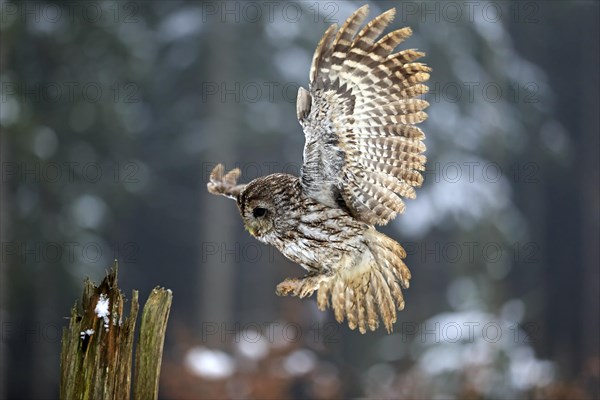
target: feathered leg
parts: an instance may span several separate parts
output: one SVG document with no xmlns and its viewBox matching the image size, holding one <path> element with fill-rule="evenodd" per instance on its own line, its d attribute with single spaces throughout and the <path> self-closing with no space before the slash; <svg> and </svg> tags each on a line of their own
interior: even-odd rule
<svg viewBox="0 0 600 400">
<path fill-rule="evenodd" d="M 316 274 L 309 274 L 301 278 L 289 278 L 278 284 L 276 290 L 276 294 L 280 296 L 285 296 L 290 295 L 297 296 L 300 298 L 308 297 L 312 295 L 314 291 L 320 287 L 322 281 L 327 279 L 326 275 L 314 273 Z"/>
</svg>

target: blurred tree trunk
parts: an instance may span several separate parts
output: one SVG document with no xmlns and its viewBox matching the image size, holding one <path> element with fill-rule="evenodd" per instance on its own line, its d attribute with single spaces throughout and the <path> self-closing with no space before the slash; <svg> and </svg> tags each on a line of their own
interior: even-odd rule
<svg viewBox="0 0 600 400">
<path fill-rule="evenodd" d="M 211 255 L 200 254 L 199 277 L 197 296 L 200 314 L 197 323 L 225 324 L 230 325 L 234 318 L 235 280 L 236 255 L 235 251 L 234 230 L 236 215 L 236 206 L 230 199 L 211 197 L 204 186 L 201 190 L 203 198 L 200 203 L 206 205 L 202 211 L 200 225 L 203 229 L 200 246 L 200 253 L 211 249 Z M 211 153 L 211 158 L 202 160 L 202 185 L 206 184 L 207 172 L 212 168 L 212 162 L 224 162 L 226 169 L 232 169 L 236 158 L 234 146 L 238 127 L 237 116 L 231 113 L 232 107 L 227 107 L 227 101 L 234 101 L 234 95 L 228 95 L 223 99 L 219 88 L 219 94 L 209 97 L 206 103 L 208 120 L 206 136 Z M 211 33 L 207 36 L 214 39 L 209 42 L 206 60 L 208 70 L 205 76 L 211 77 L 211 82 L 206 82 L 220 86 L 223 81 L 230 89 L 234 84 L 232 77 L 236 75 L 234 66 L 236 61 L 234 56 L 237 52 L 235 37 L 230 26 L 223 22 L 210 24 Z M 217 341 L 219 335 L 215 335 L 210 338 Z"/>
<path fill-rule="evenodd" d="M 6 285 L 7 279 L 6 269 L 7 269 L 6 261 L 3 256 L 0 260 L 0 326 L 3 327 L 7 316 L 7 307 L 6 303 L 7 297 L 7 289 Z M 0 246 L 4 245 L 6 239 L 6 226 L 5 217 L 7 214 L 7 206 L 6 204 L 8 188 L 4 178 L 0 177 Z M 6 398 L 7 386 L 5 381 L 8 374 L 7 366 L 7 340 L 0 340 L 0 398 Z M 0 165 L 6 161 L 6 139 L 3 130 L 0 130 Z"/>
<path fill-rule="evenodd" d="M 584 106 L 580 110 L 580 130 L 583 136 L 579 144 L 581 152 L 581 165 L 578 165 L 581 196 L 580 200 L 582 249 L 582 307 L 578 315 L 581 321 L 580 330 L 583 334 L 582 347 L 583 362 L 587 364 L 587 368 L 592 368 L 591 362 L 599 363 L 600 346 L 599 342 L 600 334 L 600 320 L 589 316 L 600 316 L 600 273 L 599 269 L 600 253 L 599 249 L 600 237 L 600 188 L 598 184 L 600 180 L 600 164 L 599 155 L 600 143 L 599 136 L 600 128 L 598 111 L 600 104 L 598 89 L 600 85 L 598 78 L 599 56 L 597 49 L 599 33 L 598 15 L 591 12 L 585 15 L 586 21 L 581 21 L 577 24 L 580 28 L 580 36 L 581 73 L 579 73 L 578 92 L 582 96 L 581 101 Z M 596 382 L 594 397 L 600 395 Z M 596 360 L 591 359 L 596 356 Z"/>
<path fill-rule="evenodd" d="M 542 198 L 537 201 L 521 193 L 522 198 L 531 206 L 530 220 L 535 218 L 541 254 L 540 267 L 542 320 L 533 337 L 535 347 L 557 362 L 561 373 L 569 379 L 580 376 L 583 366 L 590 355 L 598 354 L 599 323 L 597 318 L 590 319 L 589 315 L 599 315 L 598 238 L 599 221 L 598 162 L 598 52 L 594 50 L 597 46 L 598 30 L 597 5 L 582 2 L 578 8 L 569 8 L 558 2 L 540 3 L 536 19 L 542 23 L 529 24 L 518 21 L 511 26 L 519 52 L 538 65 L 544 66 L 554 93 L 558 93 L 553 108 L 553 115 L 568 131 L 567 145 L 557 161 L 546 158 L 540 166 Z M 540 135 L 537 131 L 532 137 L 531 157 L 540 152 Z M 555 32 L 561 32 L 553 41 L 548 39 Z M 536 38 L 531 40 L 518 40 L 525 37 Z M 564 56 L 557 59 L 557 53 Z M 576 20 L 577 24 L 569 23 Z"/>
</svg>

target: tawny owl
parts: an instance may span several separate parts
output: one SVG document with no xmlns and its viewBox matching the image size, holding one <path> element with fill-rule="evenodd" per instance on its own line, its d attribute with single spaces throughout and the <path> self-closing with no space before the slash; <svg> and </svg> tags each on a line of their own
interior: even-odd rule
<svg viewBox="0 0 600 400">
<path fill-rule="evenodd" d="M 246 229 L 260 241 L 273 245 L 287 257 L 308 271 L 307 275 L 298 279 L 287 279 L 277 286 L 277 294 L 305 297 L 317 292 L 318 307 L 323 310 L 330 304 L 339 323 L 346 318 L 351 329 L 358 327 L 361 333 L 378 328 L 380 316 L 389 333 L 396 319 L 396 309 L 402 310 L 405 306 L 401 288 L 408 288 L 411 275 L 403 260 L 406 252 L 398 243 L 376 230 L 373 226 L 386 224 L 406 208 L 401 197 L 415 198 L 415 188 L 422 184 L 425 159 L 424 133 L 415 125 L 426 119 L 427 101 L 416 98 L 429 90 L 423 83 L 428 80 L 430 70 L 425 64 L 414 62 L 425 54 L 412 49 L 393 52 L 396 46 L 412 34 L 409 28 L 398 29 L 376 40 L 395 16 L 394 8 L 382 14 L 357 31 L 369 12 L 366 4 L 350 16 L 339 30 L 333 24 L 325 33 L 315 51 L 310 72 L 309 90 L 299 89 L 297 100 L 297 115 L 306 139 L 300 177 L 284 174 L 274 174 L 256 179 L 245 185 L 236 184 L 241 171 L 235 169 L 226 174 L 221 163 L 213 170 L 207 187 L 210 192 L 235 199 Z"/>
</svg>

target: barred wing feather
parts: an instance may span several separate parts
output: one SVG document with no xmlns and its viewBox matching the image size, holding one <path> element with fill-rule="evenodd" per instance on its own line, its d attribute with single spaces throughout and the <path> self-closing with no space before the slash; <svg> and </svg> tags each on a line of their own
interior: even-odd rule
<svg viewBox="0 0 600 400">
<path fill-rule="evenodd" d="M 415 188 L 422 184 L 425 161 L 424 132 L 415 125 L 426 119 L 427 102 L 416 97 L 427 92 L 427 88 L 423 83 L 429 79 L 430 67 L 414 61 L 425 55 L 413 49 L 404 50 L 394 53 L 394 48 L 412 34 L 409 28 L 398 29 L 376 40 L 395 16 L 395 10 L 391 9 L 375 18 L 358 32 L 368 13 L 366 4 L 350 16 L 339 30 L 333 24 L 325 33 L 316 49 L 311 66 L 309 91 L 299 88 L 296 113 L 305 133 L 304 163 L 302 167 L 301 180 L 305 194 L 327 205 L 346 208 L 355 218 L 370 224 L 385 224 L 405 210 L 402 198 L 415 198 Z"/>
</svg>

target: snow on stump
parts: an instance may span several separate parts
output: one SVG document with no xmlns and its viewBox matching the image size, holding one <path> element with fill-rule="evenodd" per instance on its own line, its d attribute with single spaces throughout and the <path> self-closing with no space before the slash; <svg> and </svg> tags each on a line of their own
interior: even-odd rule
<svg viewBox="0 0 600 400">
<path fill-rule="evenodd" d="M 133 342 L 139 306 L 138 299 L 138 291 L 133 290 L 128 317 L 124 316 L 124 297 L 117 285 L 117 276 L 118 268 L 116 260 L 114 267 L 97 287 L 86 278 L 79 311 L 76 304 L 72 309 L 69 326 L 64 328 L 62 337 L 60 399 L 129 399 L 131 390 Z M 151 293 L 143 309 L 139 336 L 136 352 L 136 365 L 133 386 L 133 399 L 157 399 L 164 338 L 172 299 L 172 291 L 157 287 Z"/>
</svg>

